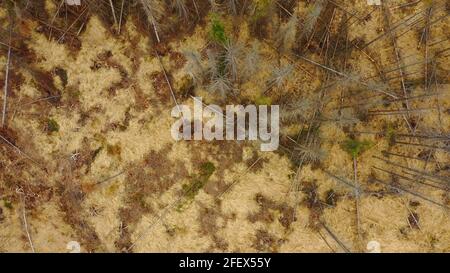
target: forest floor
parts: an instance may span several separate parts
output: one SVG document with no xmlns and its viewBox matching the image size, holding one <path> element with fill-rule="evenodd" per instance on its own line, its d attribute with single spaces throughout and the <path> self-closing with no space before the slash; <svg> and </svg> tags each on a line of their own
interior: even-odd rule
<svg viewBox="0 0 450 273">
<path fill-rule="evenodd" d="M 391 1 L 385 6 L 369 6 L 366 0 L 326 1 L 310 34 L 296 39 L 302 44 L 289 49 L 278 43 L 275 32 L 282 32 L 293 13 L 304 19 L 314 4 L 307 1 L 274 1 L 271 19 L 255 24 L 245 12 L 232 16 L 223 8 L 217 11 L 227 34 L 248 53 L 257 45 L 260 58 L 256 71 L 249 76 L 240 71 L 237 93 L 222 99 L 194 80 L 185 51 L 198 51 L 204 61 L 209 50 L 217 50 L 211 41 L 211 9 L 207 1 L 198 0 L 195 8 L 189 4 L 189 23 L 173 20 L 175 12 L 162 18 L 159 44 L 151 27 L 132 12 L 133 6 L 121 7 L 122 1 L 115 1 L 114 24 L 110 6 L 98 11 L 84 1 L 82 6 L 70 7 L 60 1 L 46 0 L 24 7 L 17 3 L 13 19 L 7 3 L 25 1 L 3 1 L 0 11 L 1 102 L 6 101 L 5 120 L 0 130 L 0 252 L 68 252 L 68 242 L 79 242 L 82 252 L 366 252 L 379 250 L 383 252 L 450 252 L 450 166 L 449 5 L 444 1 Z M 257 141 L 174 141 L 170 129 L 175 120 L 170 114 L 175 103 L 192 106 L 194 94 L 208 104 L 258 104 L 262 98 L 280 106 L 282 122 L 279 151 L 261 152 Z M 294 66 L 292 74 L 283 84 L 266 87 L 275 67 Z M 310 102 L 298 115 L 285 110 L 290 101 Z M 407 18 L 412 18 L 408 25 L 399 25 Z"/>
</svg>

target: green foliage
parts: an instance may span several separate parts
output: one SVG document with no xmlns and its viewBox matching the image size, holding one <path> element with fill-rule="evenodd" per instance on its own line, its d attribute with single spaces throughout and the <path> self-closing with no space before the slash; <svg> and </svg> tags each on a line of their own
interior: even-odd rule
<svg viewBox="0 0 450 273">
<path fill-rule="evenodd" d="M 3 199 L 4 205 L 5 207 L 9 209 L 13 209 L 12 203 L 8 200 L 7 199 Z"/>
<path fill-rule="evenodd" d="M 209 179 L 216 169 L 212 162 L 205 162 L 200 167 L 199 174 L 193 178 L 190 184 L 184 184 L 182 187 L 183 194 L 185 199 L 177 207 L 177 211 L 180 212 L 190 203 L 191 203 L 200 190 L 205 186 Z"/>
<path fill-rule="evenodd" d="M 258 105 L 270 105 L 272 104 L 272 100 L 271 98 L 267 96 L 262 95 L 257 98 L 256 97 L 255 104 Z"/>
<path fill-rule="evenodd" d="M 70 99 L 77 100 L 81 97 L 81 92 L 79 90 L 71 89 L 70 89 L 67 94 L 68 94 L 68 96 Z"/>
<path fill-rule="evenodd" d="M 221 45 L 225 45 L 227 43 L 228 39 L 228 38 L 225 32 L 225 28 L 223 22 L 219 19 L 217 14 L 212 14 L 212 19 L 211 24 L 212 22 L 210 34 L 213 41 Z"/>
<path fill-rule="evenodd" d="M 59 124 L 53 119 L 48 119 L 47 122 L 47 128 L 48 132 L 52 133 L 54 132 L 58 132 L 60 128 Z"/>
<path fill-rule="evenodd" d="M 351 155 L 354 159 L 356 158 L 362 153 L 366 151 L 373 146 L 373 142 L 366 140 L 361 141 L 354 139 L 346 139 L 342 144 L 342 149 Z"/>
<path fill-rule="evenodd" d="M 391 146 L 394 144 L 395 144 L 396 136 L 396 131 L 394 127 L 390 122 L 386 127 L 385 135 L 388 141 Z"/>
<path fill-rule="evenodd" d="M 216 169 L 213 163 L 211 162 L 205 162 L 207 163 L 203 163 L 200 168 L 202 177 L 203 176 L 206 176 L 207 178 L 207 179 L 213 174 Z"/>
<path fill-rule="evenodd" d="M 198 178 L 196 178 L 189 184 L 184 184 L 182 187 L 184 194 L 184 195 L 188 202 L 192 200 L 198 193 L 203 187 L 206 183 L 207 182 L 206 180 L 202 180 Z"/>
<path fill-rule="evenodd" d="M 268 15 L 270 11 L 272 3 L 272 1 L 270 0 L 256 0 L 254 3 L 254 11 L 255 11 L 252 17 L 252 21 L 256 21 Z"/>
</svg>

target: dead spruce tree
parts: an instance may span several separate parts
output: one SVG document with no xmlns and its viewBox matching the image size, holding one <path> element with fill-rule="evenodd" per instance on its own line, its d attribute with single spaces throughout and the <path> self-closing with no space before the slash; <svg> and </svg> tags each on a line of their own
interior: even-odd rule
<svg viewBox="0 0 450 273">
<path fill-rule="evenodd" d="M 143 8 L 148 20 L 152 27 L 156 38 L 158 43 L 161 42 L 160 36 L 159 33 L 160 29 L 160 25 L 159 23 L 162 18 L 164 15 L 164 2 L 157 0 L 139 0 L 139 1 Z"/>
<path fill-rule="evenodd" d="M 298 20 L 299 22 L 297 15 L 292 15 L 287 23 L 281 26 L 275 37 L 275 48 L 276 46 L 278 52 L 282 54 L 286 54 L 290 52 L 294 46 L 297 41 L 296 38 L 298 27 Z"/>
</svg>

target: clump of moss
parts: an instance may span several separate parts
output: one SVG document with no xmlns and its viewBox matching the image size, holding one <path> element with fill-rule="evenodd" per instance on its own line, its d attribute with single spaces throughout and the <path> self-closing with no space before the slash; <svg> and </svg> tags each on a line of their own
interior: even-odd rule
<svg viewBox="0 0 450 273">
<path fill-rule="evenodd" d="M 396 131 L 393 125 L 391 124 L 387 124 L 386 127 L 385 131 L 385 135 L 387 139 L 390 146 L 394 145 L 396 141 Z"/>
<path fill-rule="evenodd" d="M 66 89 L 65 93 L 67 98 L 66 98 L 69 104 L 74 105 L 78 103 L 79 103 L 81 96 L 81 92 L 76 88 L 72 86 L 68 86 Z"/>
<path fill-rule="evenodd" d="M 60 128 L 59 124 L 53 119 L 48 119 L 47 122 L 47 130 L 49 133 L 58 132 Z"/>
<path fill-rule="evenodd" d="M 65 89 L 66 85 L 67 87 L 68 81 L 67 71 L 59 67 L 56 67 L 54 71 L 56 75 L 60 78 L 62 85 Z"/>
<path fill-rule="evenodd" d="M 256 97 L 255 104 L 258 105 L 271 105 L 272 103 L 272 99 L 270 97 L 262 95 L 257 98 Z"/>
<path fill-rule="evenodd" d="M 207 163 L 203 163 L 200 168 L 201 170 L 201 175 L 206 176 L 207 176 L 208 179 L 214 172 L 216 168 L 212 162 L 205 162 Z"/>
<path fill-rule="evenodd" d="M 254 13 L 251 19 L 253 20 L 251 21 L 256 21 L 268 15 L 269 11 L 270 11 L 272 2 L 269 0 L 260 0 L 254 2 L 255 8 Z"/>
<path fill-rule="evenodd" d="M 212 14 L 212 19 L 211 24 L 212 22 L 210 34 L 213 41 L 221 45 L 225 45 L 229 40 L 225 32 L 225 28 L 223 23 L 219 18 L 217 14 Z"/>
<path fill-rule="evenodd" d="M 206 162 L 201 165 L 200 168 L 199 174 L 193 178 L 190 184 L 184 184 L 182 187 L 182 191 L 184 196 L 184 200 L 177 206 L 177 211 L 181 212 L 185 208 L 187 204 L 191 203 L 200 190 L 205 186 L 209 179 L 216 169 L 212 162 Z"/>
<path fill-rule="evenodd" d="M 343 142 L 341 146 L 343 150 L 350 154 L 354 159 L 358 157 L 359 155 L 373 146 L 373 142 L 366 140 L 361 141 L 354 139 L 348 139 Z"/>
<path fill-rule="evenodd" d="M 9 209 L 13 209 L 13 205 L 12 204 L 9 200 L 5 199 L 3 199 L 4 206 Z"/>
</svg>

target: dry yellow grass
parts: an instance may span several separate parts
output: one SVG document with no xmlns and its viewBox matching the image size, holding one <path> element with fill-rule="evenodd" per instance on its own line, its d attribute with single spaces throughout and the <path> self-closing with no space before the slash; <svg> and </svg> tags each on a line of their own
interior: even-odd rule
<svg viewBox="0 0 450 273">
<path fill-rule="evenodd" d="M 120 35 L 113 35 L 97 16 L 91 16 L 79 36 L 81 47 L 75 54 L 67 43 L 58 43 L 37 30 L 39 23 L 26 17 L 20 24 L 24 34 L 29 34 L 27 45 L 34 54 L 32 65 L 51 73 L 54 84 L 61 92 L 61 103 L 55 106 L 47 101 L 27 104 L 44 96 L 29 71 L 22 68 L 14 72 L 23 74 L 23 82 L 14 87 L 14 92 L 9 99 L 8 128 L 17 134 L 15 145 L 46 168 L 35 164 L 5 143 L 1 143 L 0 214 L 0 252 L 31 252 L 23 219 L 24 209 L 29 233 L 36 252 L 68 252 L 67 242 L 79 241 L 83 252 L 206 252 L 331 252 L 344 251 L 320 223 L 322 223 L 352 251 L 366 251 L 367 242 L 378 241 L 383 252 L 450 252 L 450 222 L 447 210 L 408 194 L 396 194 L 368 182 L 374 174 L 373 166 L 390 167 L 374 157 L 389 149 L 393 153 L 417 155 L 422 148 L 402 145 L 390 147 L 387 138 L 364 134 L 361 138 L 373 141 L 374 146 L 357 159 L 358 182 L 377 194 L 362 194 L 359 206 L 362 238 L 357 235 L 354 199 L 349 193 L 353 190 L 323 172 L 328 171 L 349 181 L 353 181 L 353 160 L 340 146 L 349 134 L 334 122 L 324 120 L 319 132 L 326 155 L 319 168 L 310 164 L 298 170 L 285 153 L 262 153 L 254 142 L 175 142 L 170 135 L 170 128 L 174 120 L 170 115 L 173 104 L 150 38 L 139 32 L 131 19 L 125 22 Z M 273 66 L 279 59 L 281 63 L 293 63 L 297 68 L 293 77 L 283 88 L 271 90 L 273 98 L 312 97 L 328 82 L 322 81 L 325 71 L 299 59 L 278 56 L 269 43 L 261 42 L 262 70 L 242 86 L 241 98 L 252 102 L 258 97 Z M 177 63 L 177 56 L 185 49 L 204 50 L 209 40 L 209 24 L 200 24 L 186 37 L 171 40 L 166 47 L 171 48 L 162 57 L 162 63 L 170 74 L 180 104 L 193 105 L 189 97 L 181 97 L 180 91 L 188 71 Z M 421 130 L 448 132 L 450 127 L 448 74 L 438 86 L 440 112 L 436 110 L 436 99 L 432 97 L 410 101 L 410 109 L 433 108 L 416 120 Z M 367 48 L 364 53 L 354 50 L 346 60 L 348 66 L 366 79 L 378 74 L 373 64 L 365 54 L 373 55 L 390 70 L 396 66 L 390 39 L 386 38 Z M 181 210 L 177 202 L 183 198 L 183 186 L 192 182 L 205 162 L 212 162 L 216 169 L 205 185 Z M 383 18 L 381 11 L 377 11 L 363 24 L 353 24 L 348 40 L 363 38 L 366 43 L 379 36 Z M 403 123 L 402 116 L 377 116 L 355 126 L 354 131 L 382 132 L 387 123 Z M 417 33 L 412 31 L 397 40 L 402 56 L 411 56 L 423 61 L 423 51 L 417 48 Z M 339 107 L 340 93 L 349 96 L 350 87 L 337 85 L 330 88 L 324 99 L 324 113 L 331 113 L 333 108 Z M 412 189 L 434 200 L 449 205 L 448 191 L 415 185 Z M 434 151 L 432 159 L 443 170 L 440 174 L 448 181 L 450 156 L 448 151 Z M 421 160 L 397 158 L 395 162 L 411 168 L 432 172 L 437 168 L 435 163 L 425 164 Z M 242 22 L 235 38 L 246 45 L 254 40 L 248 22 Z M 448 18 L 433 26 L 433 36 L 437 40 L 448 36 Z M 416 66 L 404 68 L 410 82 L 419 81 L 424 77 Z M 345 7 L 366 14 L 366 0 L 357 0 Z M 216 99 L 203 88 L 198 86 L 194 92 L 208 103 Z M 57 121 L 60 130 L 50 133 L 46 129 L 48 118 Z M 396 21 L 409 15 L 398 9 L 392 11 L 392 20 Z M 7 11 L 0 7 L 1 30 L 6 29 Z M 67 85 L 55 73 L 55 67 L 67 72 Z M 448 73 L 449 56 L 440 58 L 442 70 Z M 335 205 L 326 204 L 331 189 L 338 198 Z M 45 1 L 49 14 L 54 14 L 56 7 L 52 1 Z M 421 2 L 407 11 L 415 14 L 424 8 Z M 411 96 L 422 94 L 421 86 L 412 87 Z M 448 41 L 433 47 L 434 52 L 448 47 Z M 26 197 L 22 203 L 16 189 L 23 189 Z M 226 30 L 233 30 L 232 19 L 227 17 Z M 306 9 L 303 3 L 295 8 L 301 15 Z M 443 7 L 436 11 L 436 17 L 447 12 Z M 412 214 L 419 219 L 417 227 L 411 221 Z M 389 176 L 377 172 L 379 178 L 388 181 Z M 319 54 L 310 54 L 312 59 L 320 61 Z M 6 63 L 5 55 L 0 55 L 0 64 Z M 406 1 L 391 1 L 393 7 Z M 406 125 L 402 124 L 401 133 L 407 133 Z M 299 124 L 286 131 L 298 131 Z M 10 131 L 0 131 L 4 137 Z"/>
</svg>

